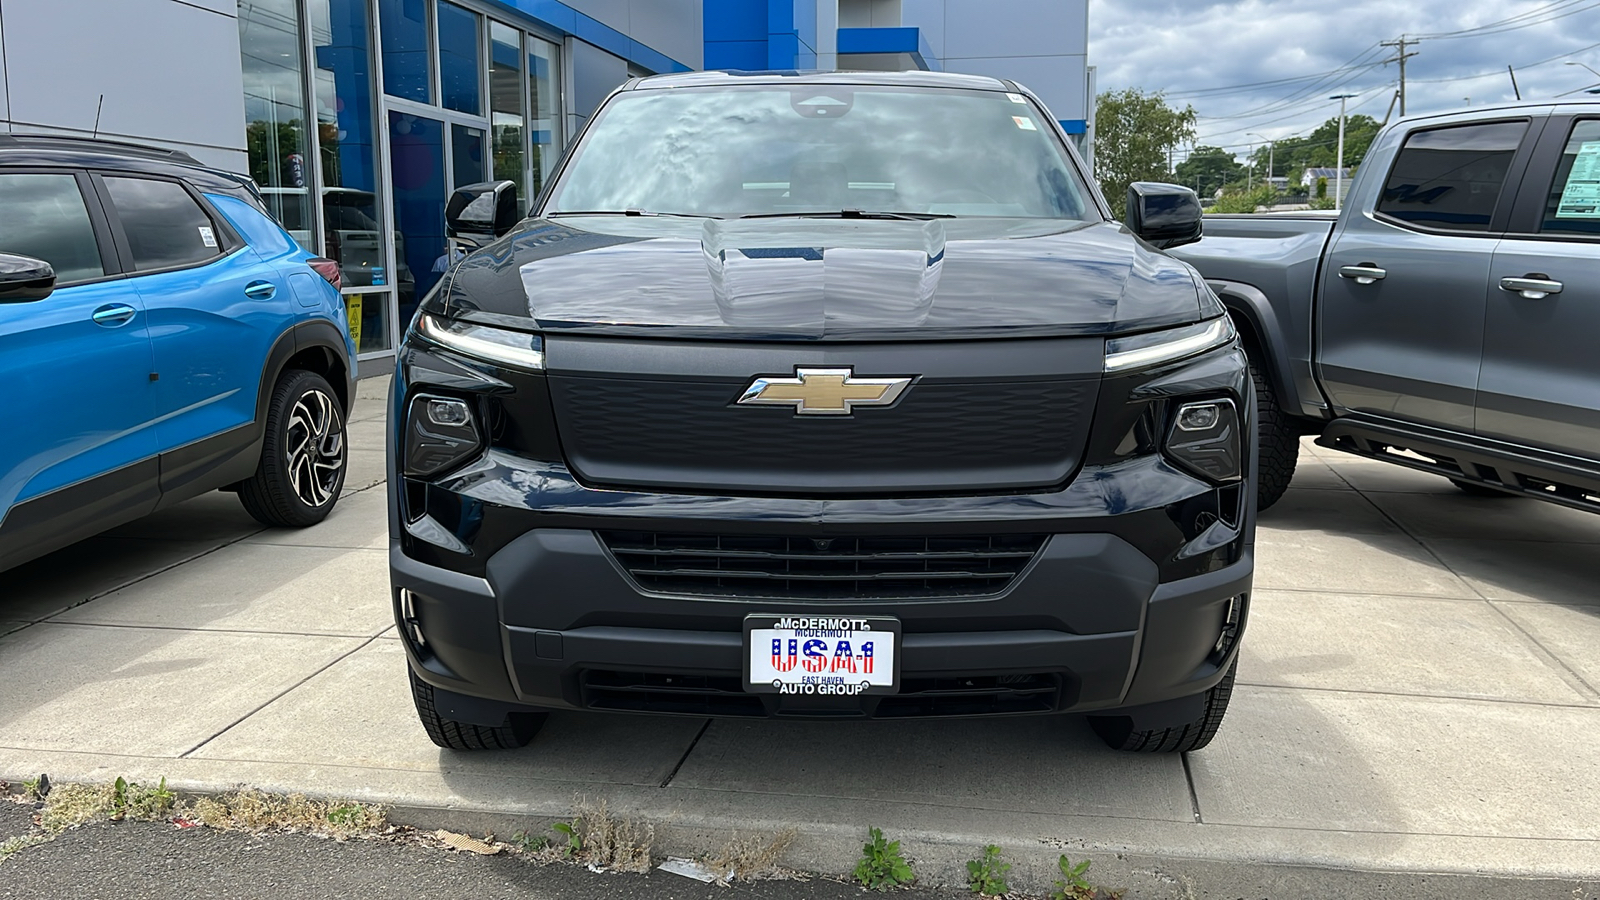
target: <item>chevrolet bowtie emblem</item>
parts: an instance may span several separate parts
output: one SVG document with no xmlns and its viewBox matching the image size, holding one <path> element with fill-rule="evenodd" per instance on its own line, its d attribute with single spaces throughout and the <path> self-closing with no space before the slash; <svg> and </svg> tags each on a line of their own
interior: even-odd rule
<svg viewBox="0 0 1600 900">
<path fill-rule="evenodd" d="M 755 379 L 738 400 L 738 405 L 777 405 L 792 406 L 799 415 L 851 415 L 856 406 L 887 406 L 896 402 L 913 380 L 909 377 L 889 378 L 855 378 L 852 368 L 797 368 L 795 378 L 763 377 Z"/>
</svg>

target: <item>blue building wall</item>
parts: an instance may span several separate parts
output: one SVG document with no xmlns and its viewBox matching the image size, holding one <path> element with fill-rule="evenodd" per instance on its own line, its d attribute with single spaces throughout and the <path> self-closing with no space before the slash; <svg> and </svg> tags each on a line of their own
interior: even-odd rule
<svg viewBox="0 0 1600 900">
<path fill-rule="evenodd" d="M 808 69 L 817 68 L 819 55 L 818 0 L 704 0 L 705 45 L 704 68 L 754 71 Z"/>
</svg>

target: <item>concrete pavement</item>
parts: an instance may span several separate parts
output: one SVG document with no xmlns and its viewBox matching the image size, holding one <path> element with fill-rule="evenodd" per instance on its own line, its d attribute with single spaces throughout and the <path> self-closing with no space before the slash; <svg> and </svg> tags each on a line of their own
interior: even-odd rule
<svg viewBox="0 0 1600 900">
<path fill-rule="evenodd" d="M 261 530 L 228 494 L 213 493 L 4 574 L 0 603 L 0 779 L 47 772 L 58 781 L 162 778 L 185 790 L 218 790 L 243 785 L 391 803 L 404 821 L 508 833 L 531 817 L 563 816 L 580 794 L 657 823 L 659 849 L 680 854 L 716 849 L 730 834 L 799 826 L 791 863 L 832 872 L 850 868 L 867 825 L 879 825 L 946 879 L 984 842 L 1004 845 L 1022 884 L 1044 885 L 1060 852 L 1092 855 L 1103 884 L 1161 885 L 1164 858 L 1577 879 L 1600 871 L 1600 517 L 1522 499 L 1469 498 L 1442 479 L 1307 446 L 1290 495 L 1261 518 L 1255 603 L 1232 707 L 1218 741 L 1187 758 L 1112 754 L 1076 718 L 864 723 L 734 721 L 557 714 L 528 750 L 468 756 L 435 749 L 416 723 L 389 618 L 382 489 L 382 380 L 364 381 L 354 422 L 352 484 L 328 522 L 303 532 Z"/>
</svg>

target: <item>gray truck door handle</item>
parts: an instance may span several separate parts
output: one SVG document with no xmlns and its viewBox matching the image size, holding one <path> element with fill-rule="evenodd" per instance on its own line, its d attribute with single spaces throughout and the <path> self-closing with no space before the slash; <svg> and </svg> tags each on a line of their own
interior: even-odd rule
<svg viewBox="0 0 1600 900">
<path fill-rule="evenodd" d="M 1500 280 L 1501 290 L 1517 293 L 1523 298 L 1533 300 L 1543 299 L 1553 294 L 1560 294 L 1563 289 L 1563 284 L 1541 273 L 1531 273 L 1522 277 L 1505 277 Z"/>
<path fill-rule="evenodd" d="M 1339 275 L 1344 278 L 1353 279 L 1359 284 L 1371 284 L 1386 277 L 1386 270 L 1371 263 L 1362 263 L 1354 266 L 1344 266 L 1339 269 Z"/>
</svg>

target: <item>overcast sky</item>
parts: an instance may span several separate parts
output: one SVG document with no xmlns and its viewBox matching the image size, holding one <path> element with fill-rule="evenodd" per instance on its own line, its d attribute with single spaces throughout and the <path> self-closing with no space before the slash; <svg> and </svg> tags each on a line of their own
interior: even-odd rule
<svg viewBox="0 0 1600 900">
<path fill-rule="evenodd" d="M 1564 62 L 1576 60 L 1600 70 L 1600 0 L 1164 0 L 1090 0 L 1089 62 L 1097 67 L 1099 91 L 1132 87 L 1165 91 L 1173 105 L 1192 104 L 1199 116 L 1198 143 L 1222 146 L 1243 154 L 1263 139 L 1248 132 L 1275 138 L 1305 133 L 1337 113 L 1338 105 L 1329 95 L 1355 92 L 1348 109 L 1383 119 L 1398 81 L 1395 65 L 1373 65 L 1395 55 L 1376 42 L 1425 35 L 1407 65 L 1407 112 L 1412 115 L 1477 106 L 1514 100 L 1507 64 L 1514 66 L 1523 99 L 1549 99 L 1560 93 L 1600 85 L 1600 77 Z"/>
</svg>

